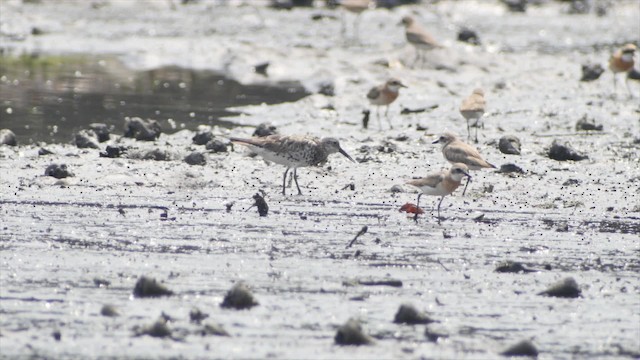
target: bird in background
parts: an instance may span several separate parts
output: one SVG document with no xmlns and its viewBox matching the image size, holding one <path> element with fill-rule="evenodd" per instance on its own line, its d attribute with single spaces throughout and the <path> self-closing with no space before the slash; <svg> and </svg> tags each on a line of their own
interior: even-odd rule
<svg viewBox="0 0 640 360">
<path fill-rule="evenodd" d="M 486 102 L 484 96 L 484 92 L 481 88 L 477 88 L 473 90 L 471 95 L 464 99 L 460 107 L 460 112 L 467 122 L 468 140 L 470 139 L 470 120 L 475 120 L 475 142 L 478 143 L 478 130 L 480 119 L 484 115 L 485 111 Z"/>
<path fill-rule="evenodd" d="M 385 115 L 391 129 L 393 128 L 390 120 L 388 116 L 389 105 L 395 101 L 398 97 L 400 88 L 408 88 L 401 81 L 395 78 L 391 78 L 383 84 L 374 87 L 369 90 L 367 94 L 367 98 L 372 105 L 376 106 L 376 115 L 379 123 L 380 131 L 382 127 L 380 118 L 379 109 L 382 106 L 386 106 Z"/>
<path fill-rule="evenodd" d="M 434 144 L 438 143 L 442 145 L 442 152 L 445 159 L 452 164 L 461 163 L 466 165 L 471 170 L 477 170 L 485 168 L 496 168 L 496 166 L 483 159 L 477 149 L 470 145 L 458 139 L 456 135 L 450 132 L 444 132 L 438 139 L 433 142 Z M 465 193 L 470 181 L 467 181 L 463 192 L 463 196 Z"/>
<path fill-rule="evenodd" d="M 633 70 L 634 62 L 634 55 L 637 48 L 634 44 L 627 44 L 622 47 L 614 52 L 611 56 L 609 60 L 609 69 L 613 72 L 614 94 L 617 88 L 616 77 L 618 73 L 627 73 Z M 631 93 L 628 82 L 629 77 L 627 77 L 626 82 L 627 89 L 630 95 Z"/>
<path fill-rule="evenodd" d="M 411 180 L 406 182 L 406 184 L 414 186 L 420 189 L 421 191 L 418 195 L 416 208 L 419 208 L 419 202 L 422 195 L 424 194 L 441 197 L 437 205 L 438 221 L 440 222 L 441 218 L 440 211 L 441 204 L 445 196 L 452 194 L 460 185 L 463 178 L 466 177 L 470 179 L 471 177 L 468 172 L 468 167 L 464 164 L 460 163 L 456 163 L 449 169 L 431 173 L 425 177 Z M 417 221 L 418 214 L 417 210 L 413 219 Z"/>
<path fill-rule="evenodd" d="M 403 17 L 401 22 L 405 27 L 405 35 L 407 40 L 416 50 L 416 57 L 414 61 L 414 65 L 419 60 L 424 60 L 424 52 L 437 48 L 443 47 L 436 41 L 434 37 L 418 24 L 412 16 L 407 15 Z"/>
<path fill-rule="evenodd" d="M 353 26 L 356 39 L 359 39 L 359 31 L 361 14 L 365 11 L 369 9 L 373 9 L 375 6 L 375 2 L 372 0 L 339 0 L 338 2 L 339 6 L 347 11 L 355 14 L 355 18 L 353 22 Z M 342 36 L 345 37 L 346 35 L 346 22 L 343 14 L 342 19 Z"/>
<path fill-rule="evenodd" d="M 330 154 L 339 153 L 343 155 L 351 161 L 355 162 L 347 152 L 342 149 L 338 140 L 330 137 L 320 139 L 312 136 L 302 136 L 294 135 L 288 136 L 275 134 L 264 137 L 246 138 L 242 138 L 230 137 L 232 142 L 248 146 L 254 152 L 259 155 L 265 160 L 286 166 L 286 169 L 283 177 L 282 194 L 286 195 L 285 191 L 286 179 L 289 170 L 293 168 L 293 177 L 298 191 L 298 195 L 302 195 L 297 178 L 297 168 L 302 167 L 317 166 L 325 164 Z"/>
</svg>

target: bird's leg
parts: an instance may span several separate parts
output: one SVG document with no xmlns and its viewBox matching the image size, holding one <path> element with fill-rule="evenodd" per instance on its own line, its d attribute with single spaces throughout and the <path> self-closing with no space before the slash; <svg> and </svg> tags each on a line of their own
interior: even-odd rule
<svg viewBox="0 0 640 360">
<path fill-rule="evenodd" d="M 380 106 L 376 106 L 376 116 L 379 123 L 379 130 L 382 131 L 382 126 L 380 116 Z"/>
<path fill-rule="evenodd" d="M 283 177 L 282 192 L 283 195 L 286 195 L 285 190 L 286 180 L 289 169 L 288 166 L 286 169 Z"/>
<path fill-rule="evenodd" d="M 438 219 L 439 224 L 441 220 L 440 211 L 441 204 L 444 198 L 444 196 L 442 196 L 438 204 L 437 208 L 438 218 Z"/>
<path fill-rule="evenodd" d="M 416 211 L 414 215 L 414 221 L 417 222 L 418 218 L 419 208 L 419 204 L 420 198 L 423 193 L 419 193 L 418 197 L 417 198 Z"/>
<path fill-rule="evenodd" d="M 390 119 L 388 115 L 389 105 L 386 105 L 385 116 L 389 124 L 391 130 L 392 128 L 393 130 L 393 127 Z"/>
<path fill-rule="evenodd" d="M 302 193 L 297 180 L 297 168 L 294 168 L 293 173 L 293 178 L 296 185 L 298 191 L 298 195 L 302 195 Z"/>
<path fill-rule="evenodd" d="M 625 84 L 630 98 L 633 98 L 633 94 L 629 84 L 629 79 L 627 76 L 625 79 Z"/>
<path fill-rule="evenodd" d="M 462 195 L 464 196 L 466 192 L 466 190 L 470 182 L 471 182 L 471 178 L 469 177 L 468 177 L 466 182 L 465 187 L 463 191 L 463 194 Z"/>
<path fill-rule="evenodd" d="M 470 140 L 470 126 L 469 119 L 466 119 L 467 124 L 468 138 L 466 139 Z"/>
<path fill-rule="evenodd" d="M 355 16 L 354 23 L 354 35 L 357 42 L 360 43 L 359 30 L 360 23 L 360 19 L 361 13 L 359 13 Z"/>
<path fill-rule="evenodd" d="M 475 143 L 478 143 L 478 130 L 480 118 L 477 118 L 476 122 L 475 135 Z"/>
</svg>

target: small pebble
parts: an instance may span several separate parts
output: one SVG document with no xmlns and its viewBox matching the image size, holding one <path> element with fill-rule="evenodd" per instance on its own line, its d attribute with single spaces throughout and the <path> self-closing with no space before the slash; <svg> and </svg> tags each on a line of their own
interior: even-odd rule
<svg viewBox="0 0 640 360">
<path fill-rule="evenodd" d="M 437 342 L 441 338 L 446 338 L 449 336 L 448 335 L 443 333 L 431 330 L 428 326 L 425 329 L 425 337 L 431 342 Z"/>
<path fill-rule="evenodd" d="M 587 82 L 597 80 L 604 72 L 604 68 L 599 64 L 582 64 L 582 76 L 580 80 L 580 81 Z"/>
<path fill-rule="evenodd" d="M 46 168 L 45 172 L 45 176 L 51 176 L 55 178 L 60 179 L 68 177 L 72 177 L 74 176 L 72 172 L 68 169 L 66 164 L 51 164 Z"/>
<path fill-rule="evenodd" d="M 125 130 L 124 137 L 134 138 L 141 141 L 153 141 L 157 139 L 160 135 L 162 131 L 159 123 L 155 120 L 150 119 L 144 120 L 138 117 L 128 118 L 128 116 L 125 120 Z"/>
<path fill-rule="evenodd" d="M 155 149 L 150 150 L 143 154 L 142 157 L 143 160 L 166 161 L 171 160 L 171 156 L 169 152 L 165 150 L 163 150 L 159 148 L 155 148 Z"/>
<path fill-rule="evenodd" d="M 587 159 L 589 157 L 581 153 L 572 148 L 570 144 L 566 143 L 562 145 L 558 140 L 554 140 L 551 146 L 548 151 L 548 157 L 555 160 L 560 161 L 566 161 L 568 160 L 579 161 Z"/>
<path fill-rule="evenodd" d="M 134 288 L 133 293 L 135 297 L 143 298 L 148 297 L 155 297 L 168 296 L 173 295 L 173 292 L 165 287 L 164 285 L 157 283 L 155 279 L 149 278 L 143 275 L 137 282 Z"/>
<path fill-rule="evenodd" d="M 394 323 L 403 324 L 427 324 L 435 321 L 430 318 L 423 312 L 419 311 L 411 304 L 402 304 L 395 315 Z"/>
<path fill-rule="evenodd" d="M 480 45 L 481 43 L 479 37 L 476 32 L 470 29 L 466 28 L 462 28 L 458 33 L 457 37 L 458 41 L 465 42 L 474 45 Z"/>
<path fill-rule="evenodd" d="M 534 272 L 536 271 L 525 268 L 523 264 L 509 260 L 502 262 L 498 265 L 494 271 L 496 272 L 503 273 L 523 273 Z"/>
<path fill-rule="evenodd" d="M 527 340 L 523 340 L 511 346 L 501 353 L 501 355 L 508 356 L 523 356 L 538 357 L 538 351 L 531 341 Z"/>
<path fill-rule="evenodd" d="M 205 131 L 201 131 L 194 135 L 192 139 L 192 143 L 196 145 L 205 145 L 209 142 L 215 138 L 214 134 L 209 130 Z"/>
<path fill-rule="evenodd" d="M 59 330 L 54 330 L 52 333 L 53 338 L 57 341 L 60 341 L 61 339 L 61 331 Z"/>
<path fill-rule="evenodd" d="M 204 154 L 200 152 L 196 151 L 194 151 L 185 157 L 184 160 L 187 164 L 192 165 L 199 165 L 201 166 L 206 164 L 206 158 Z"/>
<path fill-rule="evenodd" d="M 112 129 L 112 127 L 110 127 L 103 123 L 93 123 L 89 125 L 89 129 L 93 130 L 96 135 L 98 140 L 100 143 L 108 141 L 110 138 L 110 133 Z"/>
<path fill-rule="evenodd" d="M 53 152 L 45 148 L 40 148 L 38 151 L 38 155 L 41 156 L 49 155 L 53 154 Z"/>
<path fill-rule="evenodd" d="M 15 135 L 12 130 L 6 129 L 1 129 L 0 132 L 0 145 L 17 146 L 17 140 Z"/>
<path fill-rule="evenodd" d="M 227 144 L 224 142 L 218 139 L 214 139 L 206 143 L 205 148 L 205 149 L 211 151 L 209 152 L 216 153 L 227 152 Z"/>
<path fill-rule="evenodd" d="M 373 343 L 373 339 L 368 335 L 364 333 L 361 325 L 359 321 L 354 319 L 349 319 L 345 324 L 339 327 L 336 334 L 334 339 L 336 344 L 341 345 L 367 345 Z"/>
<path fill-rule="evenodd" d="M 209 317 L 209 315 L 204 313 L 199 309 L 197 308 L 193 308 L 190 312 L 189 314 L 191 322 L 199 324 L 203 320 Z"/>
<path fill-rule="evenodd" d="M 256 72 L 256 73 L 264 76 L 268 76 L 267 71 L 268 68 L 270 64 L 267 60 L 267 62 L 265 62 L 254 65 L 254 72 Z"/>
<path fill-rule="evenodd" d="M 568 277 L 558 282 L 553 284 L 548 288 L 544 291 L 540 292 L 538 295 L 550 296 L 551 297 L 574 298 L 580 297 L 581 291 L 576 281 L 572 277 Z"/>
<path fill-rule="evenodd" d="M 99 149 L 99 143 L 97 135 L 93 130 L 88 129 L 84 129 L 76 133 L 74 137 L 74 144 L 79 148 L 90 148 Z"/>
<path fill-rule="evenodd" d="M 279 133 L 278 132 L 276 127 L 267 123 L 260 123 L 256 128 L 252 135 L 252 136 L 257 137 L 263 137 L 275 134 Z"/>
<path fill-rule="evenodd" d="M 205 324 L 200 332 L 200 335 L 203 336 L 211 335 L 218 336 L 230 336 L 228 332 L 220 325 L 216 324 Z"/>
<path fill-rule="evenodd" d="M 112 158 L 118 158 L 122 156 L 122 155 L 128 151 L 127 147 L 123 146 L 119 146 L 107 145 L 105 149 L 105 151 L 100 152 L 99 156 L 101 157 Z"/>
<path fill-rule="evenodd" d="M 108 305 L 103 305 L 100 312 L 102 316 L 111 317 L 116 317 L 120 315 L 116 308 L 112 305 L 110 305 L 106 304 Z"/>
<path fill-rule="evenodd" d="M 519 138 L 515 136 L 511 135 L 507 135 L 500 138 L 498 147 L 501 152 L 505 154 L 516 155 L 521 155 L 521 143 Z"/>
<path fill-rule="evenodd" d="M 586 113 L 581 119 L 577 121 L 576 126 L 576 131 L 602 131 L 603 129 L 603 125 L 601 124 L 596 124 L 595 119 L 588 119 Z"/>
<path fill-rule="evenodd" d="M 508 163 L 506 164 L 502 164 L 497 172 L 506 174 L 507 173 L 524 173 L 523 169 L 517 165 L 512 163 Z"/>
<path fill-rule="evenodd" d="M 259 304 L 254 298 L 254 297 L 248 288 L 244 283 L 241 282 L 236 284 L 229 290 L 225 296 L 223 301 L 220 306 L 224 308 L 243 309 L 248 309 Z"/>
</svg>

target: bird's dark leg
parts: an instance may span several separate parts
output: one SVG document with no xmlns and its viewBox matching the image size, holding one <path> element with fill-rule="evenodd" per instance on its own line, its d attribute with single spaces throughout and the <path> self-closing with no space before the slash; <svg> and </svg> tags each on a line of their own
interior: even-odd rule
<svg viewBox="0 0 640 360">
<path fill-rule="evenodd" d="M 293 171 L 293 175 L 294 181 L 298 190 L 298 195 L 302 195 L 302 193 L 297 180 L 297 168 L 294 168 Z"/>
<path fill-rule="evenodd" d="M 418 197 L 417 198 L 416 211 L 414 215 L 414 221 L 417 222 L 418 218 L 419 208 L 419 204 L 420 198 L 423 193 L 419 193 Z"/>
<path fill-rule="evenodd" d="M 379 125 L 379 130 L 382 131 L 382 128 L 380 114 L 380 106 L 376 106 L 376 115 Z"/>
<path fill-rule="evenodd" d="M 444 198 L 444 196 L 442 196 L 438 204 L 437 208 L 438 218 L 438 219 L 439 224 L 441 220 L 440 211 L 441 204 Z"/>
<path fill-rule="evenodd" d="M 465 187 L 463 191 L 463 194 L 462 195 L 464 196 L 466 192 L 466 190 L 470 182 L 471 182 L 471 178 L 469 177 L 468 177 L 466 182 Z"/>
<path fill-rule="evenodd" d="M 475 137 L 475 143 L 478 143 L 478 130 L 480 118 L 477 118 L 476 120 Z"/>
<path fill-rule="evenodd" d="M 469 141 L 470 139 L 470 126 L 469 119 L 466 119 L 467 123 L 468 139 Z"/>
<path fill-rule="evenodd" d="M 286 195 L 285 190 L 286 180 L 289 169 L 290 168 L 286 168 L 283 178 L 282 190 L 282 194 L 285 195 Z"/>
<path fill-rule="evenodd" d="M 385 116 L 387 120 L 391 130 L 392 128 L 393 130 L 393 127 L 390 119 L 388 115 L 389 105 L 386 105 Z"/>
</svg>

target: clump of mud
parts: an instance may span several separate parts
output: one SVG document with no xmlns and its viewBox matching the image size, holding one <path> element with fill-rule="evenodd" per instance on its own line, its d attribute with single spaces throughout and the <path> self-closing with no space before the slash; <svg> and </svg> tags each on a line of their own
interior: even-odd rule
<svg viewBox="0 0 640 360">
<path fill-rule="evenodd" d="M 253 295 L 249 289 L 244 283 L 241 282 L 234 285 L 227 293 L 220 306 L 224 308 L 230 308 L 239 310 L 244 309 L 248 309 L 259 304 L 255 299 Z"/>
<path fill-rule="evenodd" d="M 133 293 L 135 297 L 143 298 L 148 297 L 153 297 L 170 296 L 174 294 L 174 293 L 163 285 L 158 283 L 155 279 L 149 278 L 143 275 L 137 282 L 134 288 Z"/>
</svg>

